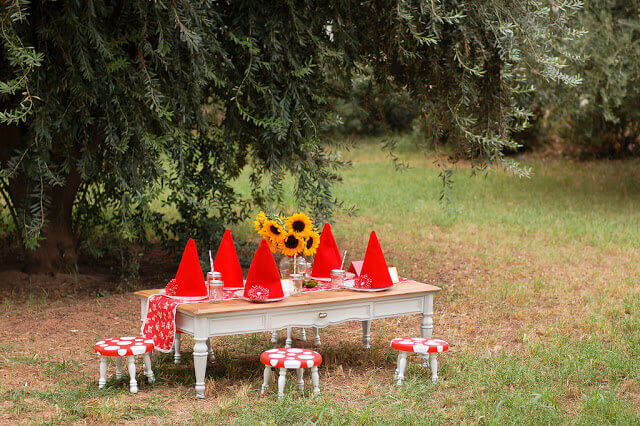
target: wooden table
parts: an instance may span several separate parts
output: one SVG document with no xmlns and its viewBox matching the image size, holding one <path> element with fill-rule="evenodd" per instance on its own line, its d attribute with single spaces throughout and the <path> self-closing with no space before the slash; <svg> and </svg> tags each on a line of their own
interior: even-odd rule
<svg viewBox="0 0 640 426">
<path fill-rule="evenodd" d="M 308 292 L 298 296 L 289 297 L 282 301 L 269 303 L 252 303 L 237 299 L 214 303 L 204 302 L 178 305 L 176 316 L 176 325 L 177 329 L 194 337 L 195 343 L 193 353 L 196 382 L 195 383 L 196 397 L 203 398 L 205 390 L 205 377 L 208 355 L 208 343 L 209 337 L 272 331 L 292 327 L 323 327 L 353 320 L 361 321 L 363 328 L 363 345 L 369 348 L 370 340 L 370 326 L 373 319 L 415 314 L 422 314 L 420 325 L 420 333 L 422 337 L 431 337 L 433 326 L 433 295 L 441 289 L 432 285 L 410 281 L 397 284 L 392 290 L 377 292 L 357 292 L 347 290 Z M 141 320 L 145 321 L 147 309 L 147 297 L 158 293 L 160 289 L 136 291 L 134 294 L 140 298 Z"/>
</svg>

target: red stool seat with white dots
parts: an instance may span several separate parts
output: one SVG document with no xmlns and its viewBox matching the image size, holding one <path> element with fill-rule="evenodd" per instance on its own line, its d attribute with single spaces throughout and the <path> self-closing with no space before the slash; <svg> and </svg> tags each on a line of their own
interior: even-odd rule
<svg viewBox="0 0 640 426">
<path fill-rule="evenodd" d="M 138 390 L 136 377 L 135 355 L 142 355 L 143 359 L 143 371 L 149 383 L 153 383 L 155 380 L 151 365 L 151 361 L 149 353 L 154 350 L 154 345 L 153 340 L 142 337 L 121 337 L 98 341 L 94 346 L 94 352 L 100 355 L 100 369 L 99 388 L 103 388 L 106 384 L 107 358 L 116 358 L 116 379 L 122 378 L 122 365 L 121 361 L 122 357 L 128 357 L 128 370 L 130 378 L 130 391 L 136 394 Z"/>
<path fill-rule="evenodd" d="M 260 359 L 263 364 L 271 367 L 295 369 L 300 368 L 309 368 L 320 365 L 322 362 L 322 358 L 320 354 L 312 350 L 296 348 L 283 348 L 281 349 L 271 349 L 262 353 Z"/>
<path fill-rule="evenodd" d="M 391 347 L 401 351 L 417 353 L 423 354 L 428 353 L 438 353 L 446 351 L 449 349 L 449 344 L 445 341 L 440 339 L 424 338 L 396 338 L 391 341 Z"/>
<path fill-rule="evenodd" d="M 322 358 L 320 354 L 310 349 L 292 348 L 278 348 L 267 350 L 261 354 L 260 361 L 265 365 L 264 374 L 264 380 L 261 389 L 261 395 L 266 391 L 271 375 L 271 367 L 280 369 L 278 381 L 278 397 L 282 398 L 284 394 L 284 390 L 286 379 L 286 373 L 287 369 L 296 369 L 298 376 L 298 387 L 302 390 L 304 389 L 303 370 L 309 368 L 311 371 L 314 395 L 320 393 L 319 382 L 318 365 L 322 364 Z"/>
<path fill-rule="evenodd" d="M 400 351 L 397 362 L 397 366 L 394 377 L 398 385 L 401 385 L 403 380 L 407 362 L 407 357 L 408 353 L 417 353 L 423 355 L 423 365 L 426 365 L 428 359 L 432 375 L 432 381 L 436 382 L 438 378 L 437 370 L 438 366 L 437 359 L 437 354 L 449 350 L 449 344 L 445 341 L 440 339 L 417 337 L 413 338 L 409 337 L 396 338 L 391 341 L 391 347 L 396 350 Z"/>
<path fill-rule="evenodd" d="M 153 340 L 140 337 L 123 337 L 119 338 L 107 339 L 97 342 L 94 347 L 95 352 L 103 356 L 116 357 L 138 355 L 153 351 L 154 347 Z"/>
</svg>

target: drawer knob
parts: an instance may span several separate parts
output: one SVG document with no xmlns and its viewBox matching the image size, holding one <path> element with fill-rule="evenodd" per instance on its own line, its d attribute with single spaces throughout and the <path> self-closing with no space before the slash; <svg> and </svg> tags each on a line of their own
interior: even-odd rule
<svg viewBox="0 0 640 426">
<path fill-rule="evenodd" d="M 321 312 L 319 314 L 319 318 L 325 318 L 327 317 L 327 313 Z"/>
</svg>

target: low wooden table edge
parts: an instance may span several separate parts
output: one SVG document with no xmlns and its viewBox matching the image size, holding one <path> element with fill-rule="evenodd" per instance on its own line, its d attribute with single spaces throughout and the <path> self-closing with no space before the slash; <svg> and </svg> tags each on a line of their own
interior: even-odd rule
<svg viewBox="0 0 640 426">
<path fill-rule="evenodd" d="M 433 328 L 433 295 L 442 289 L 438 287 L 414 281 L 406 281 L 398 284 L 391 290 L 378 292 L 358 292 L 347 290 L 308 292 L 298 296 L 289 297 L 280 302 L 262 303 L 253 303 L 238 299 L 214 303 L 206 302 L 183 304 L 178 306 L 176 316 L 176 328 L 182 332 L 192 335 L 195 341 L 193 353 L 196 380 L 195 389 L 197 398 L 204 398 L 206 366 L 208 357 L 207 339 L 217 336 L 273 331 L 291 327 L 323 327 L 353 320 L 361 320 L 363 329 L 363 345 L 369 347 L 371 320 L 381 318 L 422 313 L 420 332 L 421 337 L 431 337 Z M 148 296 L 160 293 L 160 288 L 134 292 L 141 302 L 141 320 L 145 322 Z M 426 357 L 423 362 L 427 363 Z"/>
</svg>

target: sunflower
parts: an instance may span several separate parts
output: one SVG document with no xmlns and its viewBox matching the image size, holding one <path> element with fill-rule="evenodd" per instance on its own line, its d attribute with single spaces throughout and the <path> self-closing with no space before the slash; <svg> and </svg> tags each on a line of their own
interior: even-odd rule
<svg viewBox="0 0 640 426">
<path fill-rule="evenodd" d="M 280 224 L 273 220 L 265 220 L 263 223 L 260 234 L 276 243 L 280 242 L 284 238 L 285 231 Z"/>
<path fill-rule="evenodd" d="M 284 234 L 284 238 L 279 242 L 279 247 L 282 254 L 286 256 L 293 256 L 301 253 L 304 247 L 304 239 L 297 235 L 293 232 L 289 231 Z"/>
<path fill-rule="evenodd" d="M 262 235 L 261 231 L 264 223 L 267 219 L 266 214 L 262 211 L 260 211 L 255 220 L 253 223 L 255 230 Z"/>
<path fill-rule="evenodd" d="M 268 237 L 267 241 L 270 251 L 274 254 L 278 252 L 279 247 L 278 242 L 275 241 L 269 238 Z"/>
<path fill-rule="evenodd" d="M 310 218 L 306 214 L 302 213 L 297 213 L 287 217 L 285 225 L 287 230 L 291 231 L 297 235 L 306 235 L 313 230 L 312 229 L 313 224 Z"/>
<path fill-rule="evenodd" d="M 303 253 L 306 256 L 310 256 L 314 255 L 319 245 L 319 234 L 315 231 L 311 230 L 308 234 L 306 238 Z"/>
</svg>

